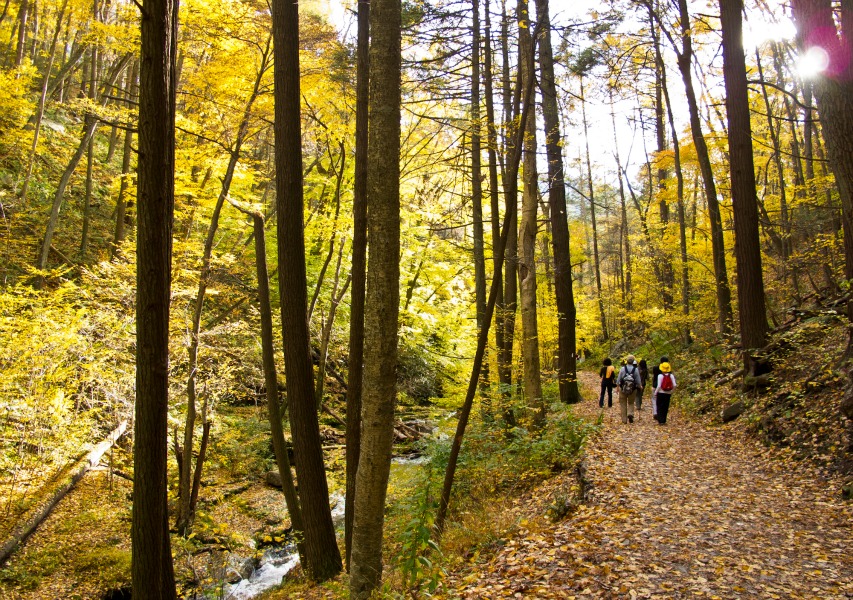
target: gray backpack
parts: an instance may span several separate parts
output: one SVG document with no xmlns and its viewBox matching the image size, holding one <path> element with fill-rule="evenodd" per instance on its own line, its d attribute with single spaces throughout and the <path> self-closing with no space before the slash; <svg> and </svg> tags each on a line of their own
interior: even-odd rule
<svg viewBox="0 0 853 600">
<path fill-rule="evenodd" d="M 632 365 L 627 365 L 625 368 L 625 374 L 620 385 L 620 389 L 624 395 L 628 395 L 634 392 L 637 388 L 636 382 L 634 377 L 637 372 L 636 366 Z M 631 371 L 627 370 L 631 366 Z"/>
</svg>

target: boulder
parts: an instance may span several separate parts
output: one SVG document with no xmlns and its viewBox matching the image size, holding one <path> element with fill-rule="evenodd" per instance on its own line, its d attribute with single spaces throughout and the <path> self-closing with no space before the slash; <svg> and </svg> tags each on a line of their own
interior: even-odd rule
<svg viewBox="0 0 853 600">
<path fill-rule="evenodd" d="M 723 408 L 721 412 L 722 422 L 727 423 L 736 419 L 745 411 L 745 407 L 743 401 L 738 401 Z"/>
<path fill-rule="evenodd" d="M 257 562 L 254 558 L 231 554 L 228 559 L 226 570 L 226 577 L 229 583 L 237 583 L 244 579 L 249 579 L 257 566 Z"/>
<path fill-rule="evenodd" d="M 265 478 L 266 483 L 270 486 L 278 488 L 282 488 L 282 479 L 280 474 L 278 470 L 273 470 L 266 473 Z"/>
</svg>

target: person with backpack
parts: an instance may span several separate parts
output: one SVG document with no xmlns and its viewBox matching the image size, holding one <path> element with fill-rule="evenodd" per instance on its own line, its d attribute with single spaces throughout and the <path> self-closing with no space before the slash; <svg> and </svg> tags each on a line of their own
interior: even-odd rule
<svg viewBox="0 0 853 600">
<path fill-rule="evenodd" d="M 599 403 L 600 408 L 604 408 L 604 396 L 606 390 L 608 397 L 608 408 L 612 408 L 612 401 L 613 389 L 615 382 L 616 372 L 609 357 L 604 359 L 602 367 L 600 371 L 601 385 Z"/>
<path fill-rule="evenodd" d="M 639 411 L 641 410 L 643 394 L 648 380 L 649 373 L 646 359 L 641 359 L 638 364 L 638 366 L 640 377 L 640 390 L 636 395 L 635 400 L 636 410 Z"/>
<path fill-rule="evenodd" d="M 671 366 L 669 362 L 661 362 L 660 367 L 661 374 L 657 376 L 657 384 L 655 389 L 655 393 L 657 406 L 657 419 L 660 425 L 666 424 L 672 394 L 677 385 L 674 374 L 671 371 Z"/>
<path fill-rule="evenodd" d="M 629 355 L 626 359 L 626 364 L 620 370 L 617 380 L 617 385 L 619 388 L 619 394 L 620 414 L 622 423 L 633 423 L 634 417 L 634 400 L 637 393 L 642 393 L 642 387 L 639 370 L 634 355 Z"/>
<path fill-rule="evenodd" d="M 652 372 L 651 384 L 652 392 L 651 396 L 653 417 L 656 421 L 658 417 L 656 399 L 656 390 L 658 383 L 658 378 L 661 373 L 660 366 L 662 364 L 669 361 L 668 356 L 662 356 L 658 364 L 653 367 Z"/>
</svg>

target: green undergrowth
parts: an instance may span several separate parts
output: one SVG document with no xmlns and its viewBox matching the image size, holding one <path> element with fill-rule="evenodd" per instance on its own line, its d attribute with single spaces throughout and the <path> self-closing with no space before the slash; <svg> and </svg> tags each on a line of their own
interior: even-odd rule
<svg viewBox="0 0 853 600">
<path fill-rule="evenodd" d="M 416 590 L 423 594 L 429 593 L 439 582 L 445 568 L 451 568 L 474 555 L 504 543 L 518 527 L 518 516 L 512 511 L 513 501 L 543 481 L 574 466 L 595 426 L 575 416 L 570 407 L 554 403 L 549 408 L 549 417 L 545 428 L 538 432 L 526 427 L 502 428 L 500 423 L 474 418 L 467 429 L 458 463 L 447 524 L 441 540 L 435 538 L 433 527 L 452 438 L 429 442 L 424 449 L 430 461 L 405 481 L 398 477 L 392 489 L 387 525 L 388 555 L 393 557 L 393 571 L 387 579 L 386 590 L 390 596 L 403 596 L 407 590 Z M 549 402 L 556 398 L 556 388 L 547 389 Z"/>
<path fill-rule="evenodd" d="M 586 441 L 598 426 L 574 415 L 572 408 L 555 402 L 558 393 L 555 385 L 546 387 L 546 398 L 550 404 L 547 426 L 537 433 L 528 427 L 503 428 L 497 420 L 484 420 L 480 411 L 475 409 L 465 435 L 456 473 L 449 514 L 443 535 L 438 539 L 433 528 L 456 420 L 452 417 L 442 429 L 447 435 L 433 436 L 419 447 L 427 461 L 420 464 L 393 464 L 388 492 L 383 587 L 378 598 L 428 597 L 441 581 L 447 570 L 503 544 L 518 531 L 522 517 L 513 510 L 516 500 L 547 479 L 574 467 L 581 455 Z M 298 581 L 288 583 L 262 597 L 270 599 L 297 597 L 316 598 L 348 598 L 346 575 L 313 589 Z"/>
</svg>

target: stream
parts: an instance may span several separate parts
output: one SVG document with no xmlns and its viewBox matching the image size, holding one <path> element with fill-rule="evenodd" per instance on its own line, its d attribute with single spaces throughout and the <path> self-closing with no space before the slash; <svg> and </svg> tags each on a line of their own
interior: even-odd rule
<svg viewBox="0 0 853 600">
<path fill-rule="evenodd" d="M 257 567 L 248 579 L 244 579 L 235 584 L 226 587 L 224 597 L 229 600 L 248 600 L 257 596 L 263 592 L 280 585 L 284 578 L 299 562 L 299 558 L 295 545 L 291 543 L 284 546 L 272 547 L 265 551 Z M 391 460 L 397 470 L 417 469 L 429 461 L 429 457 L 419 454 L 397 456 Z M 342 529 L 345 515 L 345 498 L 343 494 L 333 494 L 330 498 L 332 518 L 336 529 Z M 436 429 L 431 426 L 429 434 L 436 435 Z M 439 433 L 436 437 L 445 437 L 447 434 Z"/>
<path fill-rule="evenodd" d="M 295 544 L 288 544 L 281 547 L 275 547 L 265 551 L 260 561 L 259 566 L 248 579 L 243 579 L 238 583 L 227 587 L 225 598 L 232 600 L 248 600 L 267 590 L 280 585 L 285 576 L 299 563 L 299 558 Z M 330 497 L 332 519 L 336 528 L 342 527 L 345 513 L 345 497 L 341 494 L 335 494 Z"/>
</svg>

